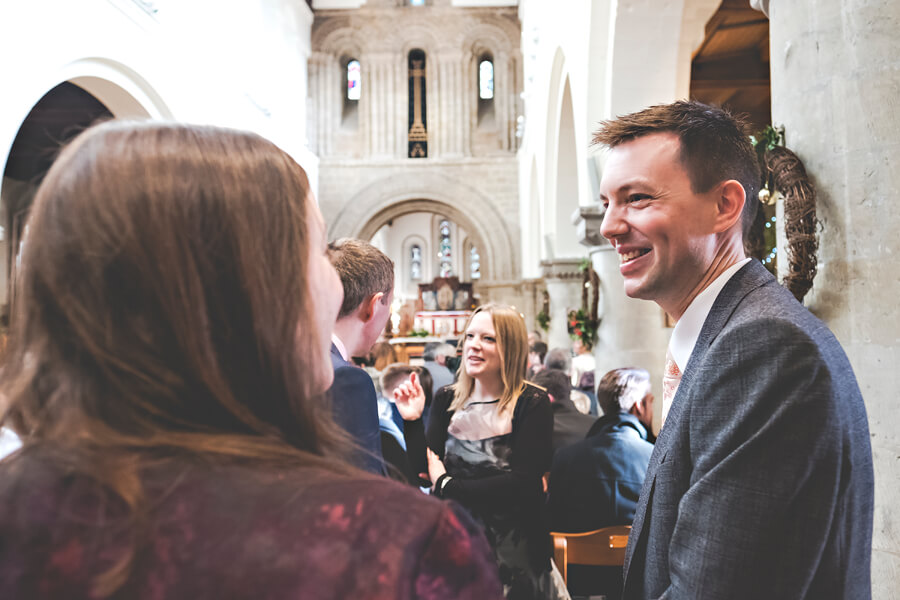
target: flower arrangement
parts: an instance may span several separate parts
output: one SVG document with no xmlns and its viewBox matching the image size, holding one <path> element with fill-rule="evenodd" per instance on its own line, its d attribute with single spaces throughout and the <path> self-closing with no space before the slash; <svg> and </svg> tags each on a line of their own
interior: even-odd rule
<svg viewBox="0 0 900 600">
<path fill-rule="evenodd" d="M 550 319 L 549 296 L 548 292 L 545 289 L 542 294 L 542 307 L 540 312 L 535 317 L 538 326 L 545 331 L 549 330 Z"/>
<path fill-rule="evenodd" d="M 597 333 L 600 323 L 598 315 L 599 293 L 599 277 L 593 269 L 589 259 L 583 259 L 579 269 L 583 275 L 582 300 L 581 308 L 569 311 L 567 326 L 569 335 L 574 339 L 580 339 L 582 344 L 590 351 L 597 339 Z"/>
</svg>

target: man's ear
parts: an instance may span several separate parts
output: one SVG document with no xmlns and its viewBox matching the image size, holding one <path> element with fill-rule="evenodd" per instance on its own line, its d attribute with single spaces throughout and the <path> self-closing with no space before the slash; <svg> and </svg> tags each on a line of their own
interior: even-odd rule
<svg viewBox="0 0 900 600">
<path fill-rule="evenodd" d="M 727 231 L 737 223 L 739 227 L 744 206 L 747 199 L 744 189 L 740 182 L 733 180 L 729 180 L 722 183 L 717 193 L 717 209 L 715 221 L 715 232 L 719 233 Z"/>
<path fill-rule="evenodd" d="M 384 292 L 379 292 L 365 299 L 361 305 L 359 314 L 360 318 L 363 322 L 369 322 L 374 316 L 376 307 L 376 303 L 381 302 L 384 295 Z"/>
</svg>

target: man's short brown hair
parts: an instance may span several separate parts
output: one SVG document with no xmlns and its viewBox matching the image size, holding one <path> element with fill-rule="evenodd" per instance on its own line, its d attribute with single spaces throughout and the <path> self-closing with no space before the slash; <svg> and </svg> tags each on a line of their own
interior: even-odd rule
<svg viewBox="0 0 900 600">
<path fill-rule="evenodd" d="M 724 109 L 693 101 L 678 101 L 670 104 L 656 105 L 637 112 L 602 122 L 593 139 L 594 143 L 611 148 L 649 134 L 669 132 L 676 134 L 680 141 L 680 160 L 689 178 L 694 193 L 705 193 L 721 182 L 732 179 L 741 183 L 746 195 L 742 218 L 742 231 L 746 240 L 756 216 L 761 179 L 757 157 L 747 134 L 745 121 Z"/>
<path fill-rule="evenodd" d="M 394 264 L 384 253 L 369 243 L 361 240 L 349 238 L 342 238 L 328 244 L 328 257 L 340 277 L 344 292 L 344 298 L 338 317 L 339 319 L 350 315 L 369 297 L 380 292 L 384 294 L 381 302 L 386 303 L 394 284 Z"/>
</svg>

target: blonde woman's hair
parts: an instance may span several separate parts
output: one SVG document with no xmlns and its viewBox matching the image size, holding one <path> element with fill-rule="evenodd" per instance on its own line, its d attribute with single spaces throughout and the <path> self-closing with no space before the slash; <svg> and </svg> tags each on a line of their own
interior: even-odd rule
<svg viewBox="0 0 900 600">
<path fill-rule="evenodd" d="M 522 315 L 512 307 L 498 304 L 488 304 L 477 308 L 467 323 L 465 330 L 467 330 L 475 316 L 481 312 L 490 313 L 496 336 L 501 374 L 504 389 L 498 403 L 498 411 L 514 410 L 517 399 L 524 389 L 528 354 L 527 329 Z M 462 365 L 459 371 L 458 380 L 454 387 L 454 398 L 449 408 L 452 412 L 458 410 L 462 407 L 473 391 L 475 382 Z M 459 349 L 463 348 L 465 341 L 465 334 L 459 343 Z"/>
</svg>

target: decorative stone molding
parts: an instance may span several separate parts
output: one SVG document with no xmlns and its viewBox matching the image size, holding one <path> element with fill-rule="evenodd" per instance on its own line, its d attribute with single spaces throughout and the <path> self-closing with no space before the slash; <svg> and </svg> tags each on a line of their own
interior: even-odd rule
<svg viewBox="0 0 900 600">
<path fill-rule="evenodd" d="M 769 8 L 770 0 L 750 0 L 750 7 L 761 12 L 767 17 L 769 17 Z"/>
<path fill-rule="evenodd" d="M 582 263 L 582 259 L 559 259 L 550 261 L 541 261 L 541 274 L 544 279 L 579 280 L 583 277 L 580 268 Z"/>
<path fill-rule="evenodd" d="M 601 235 L 600 230 L 605 213 L 605 209 L 599 204 L 580 207 L 573 217 L 573 223 L 576 227 L 579 243 L 593 249 L 604 248 L 611 249 L 609 242 Z"/>
</svg>

